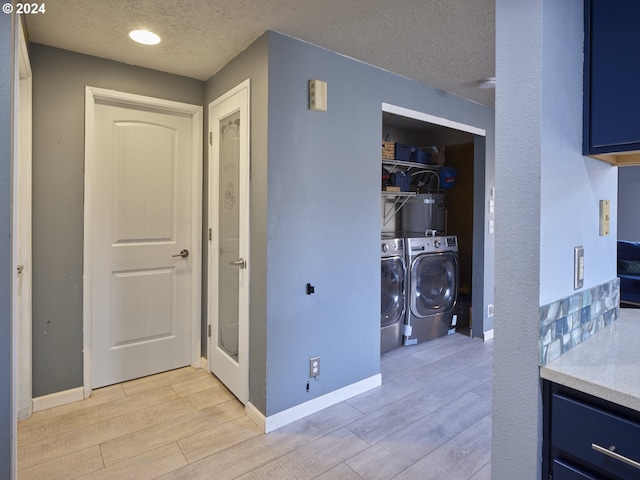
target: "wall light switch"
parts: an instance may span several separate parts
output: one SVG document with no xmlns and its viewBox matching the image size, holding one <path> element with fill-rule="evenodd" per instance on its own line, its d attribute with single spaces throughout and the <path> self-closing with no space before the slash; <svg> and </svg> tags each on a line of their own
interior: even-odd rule
<svg viewBox="0 0 640 480">
<path fill-rule="evenodd" d="M 327 111 L 327 83 L 323 81 L 314 79 L 309 81 L 309 109 L 316 111 Z"/>
<path fill-rule="evenodd" d="M 599 226 L 600 224 L 599 235 L 601 236 L 605 236 L 609 234 L 610 228 L 610 200 L 600 200 L 599 205 Z"/>
</svg>

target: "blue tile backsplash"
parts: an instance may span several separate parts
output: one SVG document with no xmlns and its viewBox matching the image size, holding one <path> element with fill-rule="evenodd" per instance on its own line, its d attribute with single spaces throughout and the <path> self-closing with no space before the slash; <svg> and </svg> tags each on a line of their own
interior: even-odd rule
<svg viewBox="0 0 640 480">
<path fill-rule="evenodd" d="M 619 318 L 619 277 L 609 282 L 575 294 L 552 303 L 540 307 L 540 337 L 539 341 L 540 357 L 539 362 L 541 366 L 545 365 L 588 338 L 603 328 Z"/>
</svg>

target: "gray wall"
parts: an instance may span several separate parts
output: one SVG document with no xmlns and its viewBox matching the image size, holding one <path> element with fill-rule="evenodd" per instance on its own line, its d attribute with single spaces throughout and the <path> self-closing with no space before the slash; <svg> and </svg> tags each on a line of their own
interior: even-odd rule
<svg viewBox="0 0 640 480">
<path fill-rule="evenodd" d="M 12 24 L 14 19 L 13 15 L 0 15 L 0 22 L 0 478 L 10 479 L 15 467 L 12 456 L 13 427 L 15 419 L 12 398 L 12 370 L 11 287 L 12 270 L 11 265 L 11 231 L 12 217 L 11 213 L 12 145 L 12 130 L 13 36 Z"/>
<path fill-rule="evenodd" d="M 380 200 L 379 191 L 381 103 L 385 102 L 487 129 L 486 150 L 488 176 L 493 168 L 493 110 L 277 33 L 268 32 L 204 84 L 197 81 L 37 45 L 31 46 L 34 75 L 34 346 L 34 397 L 82 385 L 82 220 L 84 85 L 89 85 L 205 105 L 205 117 L 208 103 L 249 77 L 252 83 L 251 206 L 251 250 L 250 401 L 267 416 L 379 373 L 379 236 Z M 314 78 L 329 81 L 329 112 L 323 113 L 308 111 L 308 80 Z M 322 356 L 322 374 L 306 393 L 309 357 Z M 483 277 L 486 301 L 493 303 L 493 278 Z M 305 295 L 306 282 L 316 285 L 316 295 Z M 491 250 L 487 262 L 492 263 L 492 238 L 486 237 L 485 248 Z M 481 196 L 494 186 L 489 176 Z"/>
<path fill-rule="evenodd" d="M 617 168 L 582 155 L 583 5 L 583 0 L 499 0 L 496 5 L 496 76 L 498 80 L 496 94 L 496 223 L 496 316 L 494 364 L 492 476 L 497 479 L 518 478 L 541 478 L 541 398 L 539 372 L 539 306 L 573 295 L 573 248 L 579 244 L 585 247 L 585 290 L 615 278 L 615 253 L 616 227 L 613 223 L 610 236 L 598 236 L 598 199 L 610 199 L 615 216 L 617 192 Z"/>
<path fill-rule="evenodd" d="M 264 34 L 209 80 L 206 84 L 205 107 L 205 131 L 208 131 L 208 105 L 217 98 L 247 79 L 251 81 L 251 131 L 250 160 L 251 164 L 250 219 L 250 321 L 249 384 L 250 402 L 262 412 L 266 409 L 266 344 L 267 327 L 266 314 L 267 280 L 267 170 L 268 74 L 268 34 Z M 205 160 L 204 174 L 205 188 L 204 226 L 208 224 L 207 216 L 208 206 L 207 197 L 209 162 Z M 207 323 L 206 292 L 203 296 L 203 329 Z M 203 334 L 203 355 L 207 352 L 207 337 Z M 208 149 L 205 145 L 205 159 L 208 159 Z M 204 291 L 207 292 L 206 279 L 204 279 Z"/>
<path fill-rule="evenodd" d="M 617 223 L 618 225 L 617 238 L 621 240 L 640 241 L 640 196 L 638 187 L 640 186 L 640 167 L 636 166 L 632 167 L 619 168 L 618 193 L 618 216 Z"/>
<path fill-rule="evenodd" d="M 498 0 L 496 4 L 496 78 L 500 78 L 496 90 L 496 252 L 496 301 L 495 314 L 492 473 L 493 479 L 540 479 L 540 398 L 538 372 L 538 323 L 540 260 L 540 202 L 542 91 L 542 0 Z"/>
<path fill-rule="evenodd" d="M 267 249 L 267 415 L 271 415 L 315 397 L 379 373 L 379 332 L 380 135 L 383 102 L 446 118 L 487 130 L 487 163 L 493 163 L 493 110 L 272 31 L 269 38 L 269 142 Z M 316 112 L 308 110 L 308 81 L 315 78 L 328 82 L 328 112 Z M 308 358 L 321 355 L 322 372 L 307 394 Z M 307 282 L 316 286 L 316 294 L 307 297 L 304 290 Z M 492 303 L 493 287 L 491 278 L 486 284 Z"/>
<path fill-rule="evenodd" d="M 495 135 L 485 137 L 474 135 L 474 193 L 473 226 L 472 293 L 472 333 L 474 337 L 485 338 L 485 332 L 494 331 L 494 317 L 488 317 L 488 306 L 494 303 L 494 284 L 496 256 L 495 251 L 495 234 L 488 234 L 488 221 L 495 221 L 495 197 L 494 201 L 494 213 L 489 213 L 488 202 L 491 197 L 491 192 L 495 185 L 495 163 L 493 158 Z M 476 298 L 476 292 L 482 292 L 481 299 Z M 481 322 L 474 320 L 481 318 Z M 476 327 L 480 323 L 480 328 Z"/>
<path fill-rule="evenodd" d="M 33 76 L 33 352 L 33 397 L 83 386 L 82 323 L 83 221 L 84 111 L 85 86 L 92 86 L 201 105 L 204 97 L 204 82 L 39 45 L 31 44 L 30 54 Z"/>
<path fill-rule="evenodd" d="M 247 78 L 251 79 L 252 116 L 251 163 L 251 249 L 250 402 L 268 416 L 379 373 L 379 310 L 380 128 L 384 101 L 487 129 L 487 150 L 493 149 L 493 115 L 494 111 L 275 32 L 268 32 L 207 82 L 205 105 Z M 328 82 L 329 112 L 313 112 L 308 109 L 308 80 L 315 78 Z M 306 393 L 309 357 L 321 355 L 322 373 Z M 307 296 L 304 289 L 307 282 L 316 286 L 316 294 Z"/>
</svg>

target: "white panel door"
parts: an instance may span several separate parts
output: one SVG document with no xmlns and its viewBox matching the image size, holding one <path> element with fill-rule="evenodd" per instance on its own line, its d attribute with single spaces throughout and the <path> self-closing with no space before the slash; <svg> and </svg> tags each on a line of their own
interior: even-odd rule
<svg viewBox="0 0 640 480">
<path fill-rule="evenodd" d="M 210 366 L 212 371 L 242 403 L 248 402 L 249 342 L 249 276 L 250 270 L 249 241 L 249 116 L 250 84 L 247 80 L 209 105 L 210 148 L 210 182 L 209 193 L 210 231 L 209 276 L 211 284 L 211 292 L 209 302 L 209 315 L 211 326 L 211 335 L 209 349 Z"/>
<path fill-rule="evenodd" d="M 107 103 L 95 103 L 94 108 L 92 183 L 91 230 L 92 288 L 92 387 L 99 387 L 184 366 L 191 364 L 192 292 L 192 277 L 197 259 L 191 254 L 197 238 L 193 238 L 192 222 L 200 220 L 192 217 L 192 183 L 193 153 L 191 117 Z"/>
</svg>

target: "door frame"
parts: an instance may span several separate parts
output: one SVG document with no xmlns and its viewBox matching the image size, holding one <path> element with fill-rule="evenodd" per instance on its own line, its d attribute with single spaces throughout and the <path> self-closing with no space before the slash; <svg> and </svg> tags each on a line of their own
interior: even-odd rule
<svg viewBox="0 0 640 480">
<path fill-rule="evenodd" d="M 31 139 L 32 131 L 32 75 L 24 29 L 21 21 L 18 21 L 18 47 L 19 51 L 16 106 L 18 122 L 14 153 L 16 157 L 14 175 L 18 174 L 15 185 L 14 196 L 19 197 L 18 208 L 14 222 L 16 227 L 14 239 L 16 252 L 20 252 L 21 258 L 17 259 L 14 254 L 14 261 L 21 263 L 23 269 L 21 274 L 20 316 L 17 320 L 18 324 L 18 382 L 18 420 L 30 417 L 33 410 L 31 380 L 31 318 L 32 278 L 32 225 L 31 221 L 32 143 Z M 17 263 L 14 267 L 14 273 L 18 268 Z M 17 292 L 14 292 L 13 298 L 17 298 Z M 14 315 L 17 307 L 14 305 Z"/>
<path fill-rule="evenodd" d="M 472 318 L 479 324 L 480 332 L 473 335 L 486 341 L 493 339 L 493 327 L 485 332 L 485 325 L 489 316 L 489 307 L 493 304 L 494 296 L 486 289 L 488 285 L 493 285 L 493 265 L 489 265 L 487 259 L 493 255 L 494 245 L 493 233 L 489 233 L 488 224 L 493 225 L 494 215 L 493 211 L 486 207 L 487 203 L 495 201 L 495 187 L 490 188 L 487 196 L 488 185 L 493 184 L 493 172 L 487 173 L 487 164 L 488 160 L 486 153 L 487 131 L 482 128 L 410 109 L 382 102 L 382 111 L 469 133 L 474 135 L 474 179 L 473 222 L 472 277 Z M 476 277 L 479 281 L 476 288 Z"/>
<path fill-rule="evenodd" d="M 92 254 L 93 234 L 91 217 L 94 206 L 94 193 L 91 188 L 94 182 L 94 163 L 93 144 L 96 133 L 94 123 L 95 103 L 107 103 L 120 106 L 126 106 L 191 117 L 192 127 L 192 200 L 191 204 L 192 218 L 192 235 L 193 243 L 190 254 L 193 258 L 193 271 L 191 289 L 191 333 L 190 348 L 191 365 L 195 368 L 200 368 L 201 356 L 201 331 L 202 237 L 202 150 L 203 106 L 195 105 L 94 87 L 85 86 L 85 145 L 84 208 L 83 280 L 83 372 L 84 398 L 88 398 L 92 391 L 93 354 L 92 349 L 93 321 L 92 315 L 93 307 L 93 290 L 91 282 L 94 265 L 94 259 Z"/>
<path fill-rule="evenodd" d="M 13 126 L 11 156 L 11 226 L 12 236 L 10 244 L 11 336 L 9 415 L 10 419 L 10 465 L 8 471 L 11 478 L 17 478 L 18 442 L 18 422 L 31 416 L 33 407 L 32 396 L 32 307 L 32 212 L 32 73 L 28 52 L 26 35 L 22 22 L 22 16 L 15 15 L 12 19 L 13 29 L 12 100 L 12 121 Z M 23 269 L 18 271 L 20 264 Z"/>
<path fill-rule="evenodd" d="M 244 316 L 247 321 L 239 323 L 239 341 L 238 364 L 245 366 L 242 374 L 246 377 L 246 382 L 241 386 L 240 391 L 234 393 L 243 404 L 247 405 L 249 401 L 249 347 L 251 266 L 250 242 L 251 212 L 250 196 L 251 176 L 251 81 L 247 79 L 208 104 L 208 129 L 209 133 L 208 150 L 209 180 L 208 189 L 208 226 L 210 234 L 208 245 L 208 276 L 209 286 L 207 294 L 207 307 L 209 335 L 207 339 L 207 372 L 215 374 L 212 369 L 212 343 L 216 336 L 213 332 L 217 323 L 218 312 L 216 307 L 219 298 L 218 279 L 218 267 L 219 257 L 216 252 L 218 244 L 217 229 L 219 224 L 217 203 L 219 196 L 219 170 L 213 166 L 214 155 L 212 141 L 212 111 L 220 104 L 232 97 L 239 94 L 245 95 L 245 102 L 240 110 L 240 114 L 242 119 L 241 128 L 244 132 L 247 144 L 240 150 L 241 162 L 246 162 L 246 168 L 244 181 L 247 187 L 243 199 L 247 207 L 246 223 L 240 225 L 240 230 L 246 232 L 246 238 L 240 238 L 240 243 L 247 253 L 245 271 L 247 286 L 246 297 L 240 297 L 239 316 Z"/>
</svg>

